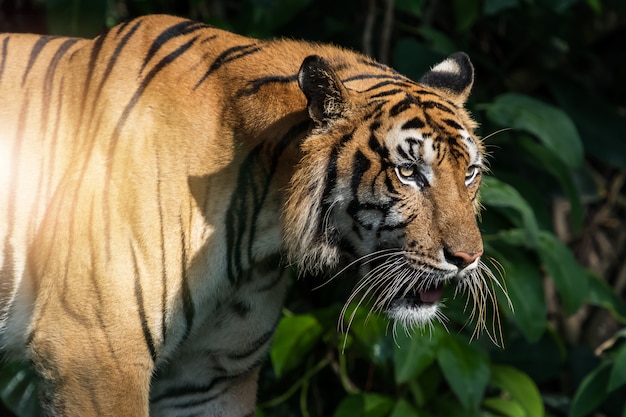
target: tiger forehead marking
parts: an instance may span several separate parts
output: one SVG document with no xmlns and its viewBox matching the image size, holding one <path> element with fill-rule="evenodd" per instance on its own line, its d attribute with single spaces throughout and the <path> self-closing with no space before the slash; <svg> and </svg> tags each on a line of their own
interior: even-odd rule
<svg viewBox="0 0 626 417">
<path fill-rule="evenodd" d="M 395 326 L 422 327 L 444 316 L 440 300 L 445 285 L 470 293 L 478 318 L 477 329 L 484 327 L 485 302 L 493 299 L 490 271 L 480 262 L 484 245 L 475 219 L 482 168 L 482 143 L 474 134 L 475 124 L 464 107 L 473 83 L 473 66 L 465 53 L 454 53 L 415 82 L 359 53 L 327 45 L 282 39 L 256 40 L 173 16 L 145 16 L 114 27 L 92 40 L 0 33 L 0 344 L 33 363 L 40 378 L 45 415 L 81 416 L 253 416 L 258 372 L 280 317 L 287 286 L 285 264 L 296 264 L 300 270 L 335 274 L 343 264 L 356 265 L 356 274 L 339 274 L 343 280 L 358 277 L 342 313 L 341 324 L 351 302 L 389 315 Z"/>
<path fill-rule="evenodd" d="M 474 139 L 465 129 L 460 128 L 455 132 L 436 133 L 429 129 L 420 128 L 411 126 L 411 121 L 401 121 L 392 126 L 385 138 L 388 147 L 394 150 L 394 163 L 399 164 L 410 162 L 434 165 L 438 163 L 447 152 L 453 149 L 454 157 L 462 159 L 468 163 L 480 165 L 482 161 L 481 153 Z"/>
</svg>

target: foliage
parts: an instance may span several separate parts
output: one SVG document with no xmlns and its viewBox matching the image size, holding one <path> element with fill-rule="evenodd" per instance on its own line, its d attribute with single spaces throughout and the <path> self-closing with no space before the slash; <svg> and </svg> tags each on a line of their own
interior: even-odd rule
<svg viewBox="0 0 626 417">
<path fill-rule="evenodd" d="M 491 338 L 505 345 L 497 348 L 487 334 L 472 340 L 474 323 L 466 323 L 465 299 L 449 294 L 445 309 L 450 321 L 409 335 L 361 307 L 350 307 L 355 317 L 346 335 L 337 331 L 337 321 L 351 281 L 349 274 L 315 290 L 319 283 L 315 278 L 294 280 L 284 318 L 277 329 L 271 354 L 261 376 L 259 416 L 345 416 L 384 417 L 487 416 L 514 417 L 626 415 L 626 332 L 619 330 L 626 321 L 626 306 L 619 278 L 624 253 L 623 172 L 626 167 L 626 121 L 623 40 L 626 33 L 626 6 L 619 0 L 373 0 L 363 1 L 297 0 L 179 1 L 115 0 L 39 0 L 47 6 L 46 21 L 50 32 L 90 36 L 128 16 L 154 12 L 183 14 L 247 35 L 262 37 L 279 35 L 340 44 L 389 58 L 389 64 L 414 79 L 440 59 L 457 50 L 466 50 L 476 65 L 477 80 L 470 105 L 490 151 L 491 175 L 484 180 L 481 199 L 486 209 L 480 220 L 487 252 L 496 276 L 500 273 L 508 295 L 498 289 L 498 315 L 492 310 Z M 9 362 L 0 373 L 1 399 L 20 416 L 33 415 L 32 372 Z"/>
</svg>

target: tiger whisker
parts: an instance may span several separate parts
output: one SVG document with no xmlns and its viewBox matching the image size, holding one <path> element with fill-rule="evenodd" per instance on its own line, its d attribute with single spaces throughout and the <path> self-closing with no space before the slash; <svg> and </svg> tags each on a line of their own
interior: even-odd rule
<svg viewBox="0 0 626 417">
<path fill-rule="evenodd" d="M 313 290 L 317 290 L 328 284 L 355 265 L 359 263 L 363 266 L 389 255 L 398 250 L 399 249 L 393 249 L 384 249 L 373 252 L 360 257 L 354 260 L 333 275 L 323 283 L 313 288 Z"/>
<path fill-rule="evenodd" d="M 346 332 L 348 332 L 350 328 L 359 307 L 370 293 L 374 293 L 380 284 L 386 280 L 385 275 L 390 269 L 399 267 L 398 259 L 390 259 L 366 274 L 355 288 L 343 307 L 339 317 L 340 329 L 343 333 L 343 325 L 345 314 L 349 306 L 354 300 L 362 289 L 367 287 L 367 289 L 358 302 L 350 317 Z"/>
<path fill-rule="evenodd" d="M 370 300 L 373 295 L 378 293 L 376 300 L 373 302 L 373 306 L 368 313 L 366 320 L 370 317 L 371 313 L 375 311 L 382 311 L 392 298 L 395 292 L 389 296 L 382 298 L 381 293 L 377 291 L 380 286 L 389 280 L 388 275 L 393 277 L 392 284 L 397 285 L 398 280 L 403 282 L 404 278 L 400 278 L 394 273 L 405 266 L 398 259 L 390 259 L 389 261 L 381 265 L 370 272 L 367 277 L 367 281 L 363 280 L 359 286 L 354 290 L 349 299 L 344 305 L 341 316 L 343 318 L 348 307 L 366 285 L 370 286 L 361 296 L 350 317 L 346 331 L 349 331 L 358 309 L 365 300 Z M 342 329 L 343 331 L 343 319 L 341 319 Z"/>
<path fill-rule="evenodd" d="M 503 128 L 495 131 L 483 137 L 482 136 L 482 141 L 486 141 L 492 137 L 500 133 L 511 130 L 515 130 L 513 128 L 509 127 L 505 128 Z"/>
</svg>

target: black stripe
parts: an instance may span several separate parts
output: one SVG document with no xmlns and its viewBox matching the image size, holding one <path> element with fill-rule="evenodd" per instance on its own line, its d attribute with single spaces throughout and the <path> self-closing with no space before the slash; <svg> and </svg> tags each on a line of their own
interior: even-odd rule
<svg viewBox="0 0 626 417">
<path fill-rule="evenodd" d="M 344 79 L 342 79 L 342 82 L 346 83 L 348 82 L 361 80 L 372 79 L 388 80 L 403 81 L 407 79 L 401 76 L 396 76 L 385 74 L 357 74 L 359 75 L 354 75 Z"/>
<path fill-rule="evenodd" d="M 396 147 L 396 151 L 401 157 L 401 158 L 408 161 L 409 160 L 414 159 L 416 158 L 411 158 L 411 156 L 405 152 L 401 145 L 399 145 Z"/>
<path fill-rule="evenodd" d="M 167 328 L 167 306 L 168 294 L 167 255 L 165 243 L 165 237 L 163 209 L 163 198 L 161 186 L 161 178 L 162 178 L 159 154 L 157 151 L 155 157 L 156 174 L 155 178 L 156 182 L 156 198 L 158 206 L 159 231 L 161 255 L 161 281 L 162 285 L 161 306 L 161 332 L 164 346 L 166 344 Z"/>
<path fill-rule="evenodd" d="M 370 96 L 371 99 L 379 98 L 381 97 L 385 97 L 401 93 L 406 93 L 406 90 L 402 89 L 392 89 L 390 90 L 384 91 Z"/>
<path fill-rule="evenodd" d="M 197 83 L 194 87 L 194 90 L 198 88 L 206 79 L 210 75 L 224 65 L 238 59 L 257 52 L 261 51 L 261 47 L 254 44 L 249 44 L 245 45 L 241 45 L 229 48 L 222 52 L 213 62 L 206 72 Z"/>
<path fill-rule="evenodd" d="M 425 122 L 418 117 L 415 117 L 410 120 L 406 122 L 402 125 L 401 129 L 405 130 L 412 129 L 420 129 L 424 127 L 425 126 Z"/>
<path fill-rule="evenodd" d="M 186 384 L 182 386 L 171 388 L 159 395 L 150 399 L 150 403 L 154 404 L 164 400 L 180 397 L 204 395 L 206 398 L 193 398 L 189 399 L 182 404 L 172 405 L 168 407 L 182 408 L 195 406 L 210 402 L 219 397 L 234 386 L 227 386 L 215 394 L 209 394 L 218 384 L 239 378 L 248 374 L 259 366 L 259 363 L 255 363 L 247 370 L 238 374 L 232 375 L 224 375 L 213 378 L 208 384 L 196 385 Z"/>
<path fill-rule="evenodd" d="M 108 62 L 105 71 L 96 91 L 93 101 L 97 102 L 102 90 L 104 85 L 111 73 L 113 68 L 117 62 L 122 50 L 126 45 L 130 39 L 141 25 L 143 21 L 137 21 L 133 27 L 125 34 L 122 40 L 117 43 L 115 50 Z M 95 111 L 95 106 L 93 110 Z"/>
<path fill-rule="evenodd" d="M 392 196 L 398 196 L 398 192 L 393 183 L 389 175 L 385 175 L 385 179 L 384 183 L 386 187 L 388 195 Z M 393 197 L 391 198 L 395 201 L 400 201 L 396 198 L 398 197 Z"/>
<path fill-rule="evenodd" d="M 367 59 L 359 58 L 357 61 L 362 64 L 371 67 L 387 72 L 393 72 L 397 74 L 394 70 L 383 64 L 373 61 Z"/>
<path fill-rule="evenodd" d="M 0 79 L 1 81 L 4 72 L 6 61 L 6 60 L 8 53 L 8 43 L 10 38 L 11 37 L 7 36 L 3 39 L 2 46 L 2 51 L 0 63 Z"/>
<path fill-rule="evenodd" d="M 235 190 L 232 195 L 226 217 L 227 267 L 227 273 L 229 280 L 232 284 L 237 284 L 243 277 L 242 263 L 246 261 L 243 257 L 244 252 L 243 247 L 246 232 L 251 230 L 251 224 L 254 220 L 249 212 L 258 204 L 257 199 L 257 191 L 262 188 L 262 184 L 256 182 L 261 180 L 260 175 L 255 175 L 260 168 L 257 166 L 259 162 L 259 155 L 264 144 L 260 144 L 251 151 L 241 164 L 237 177 L 237 184 Z"/>
<path fill-rule="evenodd" d="M 249 153 L 241 164 L 237 177 L 237 185 L 232 195 L 226 218 L 227 264 L 227 272 L 230 283 L 236 285 L 245 278 L 241 264 L 252 262 L 252 247 L 256 233 L 256 221 L 260 212 L 263 208 L 280 158 L 287 147 L 311 128 L 310 120 L 305 120 L 292 126 L 279 140 L 273 147 L 263 143 L 258 145 Z M 269 165 L 263 162 L 263 155 L 269 154 L 270 158 Z"/>
<path fill-rule="evenodd" d="M 371 134 L 368 143 L 369 148 L 383 158 L 388 160 L 389 155 L 389 151 L 384 145 L 380 143 L 378 139 L 374 133 L 375 128 L 372 127 L 370 128 Z"/>
<path fill-rule="evenodd" d="M 48 162 L 46 172 L 55 172 L 55 167 L 57 160 L 56 156 L 58 147 L 56 143 L 59 135 L 64 97 L 64 87 L 65 83 L 64 78 L 62 78 L 57 93 L 57 101 L 56 112 L 54 120 L 55 120 L 50 141 L 48 156 Z M 53 192 L 53 175 L 47 175 L 46 184 L 46 188 L 45 201 L 49 201 Z"/>
<path fill-rule="evenodd" d="M 56 70 L 61 59 L 70 47 L 78 41 L 78 39 L 66 39 L 58 48 L 47 67 L 47 70 L 44 77 L 44 83 L 42 93 L 42 102 L 40 115 L 41 137 L 44 140 L 50 138 L 51 142 L 50 146 L 52 154 L 48 160 L 51 165 L 46 171 L 45 166 L 45 161 L 42 157 L 37 182 L 36 197 L 34 201 L 42 201 L 42 194 L 45 182 L 44 177 L 48 180 L 49 187 L 53 176 L 48 173 L 53 171 L 55 159 L 52 158 L 56 152 L 56 147 L 54 143 L 58 134 L 60 110 L 63 99 L 62 88 L 64 84 L 62 77 L 61 84 L 58 96 L 59 101 L 56 107 L 56 120 L 54 118 L 53 135 L 49 135 L 48 130 L 48 122 L 51 109 L 50 104 L 52 97 L 53 84 Z M 34 219 L 38 217 L 39 204 L 33 204 L 27 218 Z M 40 146 L 45 145 L 41 142 Z"/>
<path fill-rule="evenodd" d="M 275 331 L 275 326 L 268 331 L 263 334 L 254 341 L 248 349 L 242 351 L 229 353 L 226 357 L 230 360 L 243 360 L 248 358 L 259 352 L 262 348 L 266 347 L 268 343 L 272 337 Z"/>
<path fill-rule="evenodd" d="M 395 80 L 389 80 L 383 81 L 373 85 L 362 91 L 363 92 L 368 92 L 387 86 L 391 86 L 408 88 L 412 87 L 412 85 L 406 82 L 401 81 L 397 80 L 393 79 Z"/>
<path fill-rule="evenodd" d="M 141 325 L 145 340 L 153 362 L 156 362 L 157 355 L 154 341 L 147 320 L 143 295 L 143 292 L 141 284 L 141 276 L 134 246 L 131 241 L 129 244 L 131 251 L 134 268 L 135 280 L 135 298 L 141 323 Z"/>
<path fill-rule="evenodd" d="M 199 44 L 202 45 L 211 41 L 217 38 L 219 36 L 215 34 L 208 36 L 200 41 Z M 214 30 L 214 27 L 210 25 L 205 25 L 206 28 L 213 28 Z"/>
<path fill-rule="evenodd" d="M 370 119 L 374 119 L 379 118 L 382 114 L 382 108 L 385 106 L 386 102 L 382 100 L 379 100 L 377 101 L 372 102 L 373 106 L 373 109 L 367 114 L 363 117 L 364 122 L 365 121 L 369 121 Z"/>
<path fill-rule="evenodd" d="M 108 189 L 108 184 L 110 184 L 113 171 L 114 160 L 117 143 L 120 137 L 121 131 L 129 116 L 134 107 L 141 97 L 146 89 L 157 74 L 168 65 L 190 48 L 198 38 L 196 37 L 182 45 L 159 61 L 149 72 L 144 78 L 123 111 L 119 118 L 111 139 L 108 152 L 108 167 L 106 175 L 106 183 L 105 190 Z M 105 216 L 106 220 L 110 216 Z"/>
<path fill-rule="evenodd" d="M 191 294 L 189 278 L 187 271 L 188 265 L 188 258 L 186 246 L 186 235 L 184 231 L 182 220 L 180 220 L 181 230 L 181 294 L 186 323 L 186 328 L 182 339 L 186 339 L 190 334 L 193 324 L 195 313 L 195 308 Z"/>
<path fill-rule="evenodd" d="M 459 123 L 454 120 L 445 118 L 447 119 L 443 119 L 443 122 L 452 128 L 458 130 L 462 130 L 463 128 Z"/>
<path fill-rule="evenodd" d="M 115 148 L 116 143 L 122 128 L 130 114 L 130 113 L 144 92 L 156 75 L 168 65 L 174 61 L 191 47 L 197 39 L 197 36 L 179 47 L 160 60 L 148 73 L 141 82 L 130 101 L 126 106 L 119 119 L 115 129 L 114 138 L 112 141 L 112 147 L 109 152 L 109 156 L 112 157 L 112 152 Z"/>
<path fill-rule="evenodd" d="M 73 44 L 74 45 L 79 39 L 67 39 L 60 45 L 48 65 L 46 73 L 44 77 L 44 83 L 42 95 L 43 95 L 43 102 L 41 114 L 41 126 L 45 129 L 47 124 L 50 107 L 50 102 L 52 98 L 51 93 L 53 83 L 56 70 L 61 59 Z M 44 132 L 41 136 L 45 137 L 47 136 Z"/>
<path fill-rule="evenodd" d="M 412 98 L 413 97 L 408 96 L 408 97 L 400 101 L 393 106 L 392 107 L 389 112 L 389 117 L 395 117 L 401 113 L 409 109 L 415 102 Z"/>
<path fill-rule="evenodd" d="M 87 68 L 83 92 L 81 100 L 80 116 L 79 120 L 83 120 L 82 116 L 84 113 L 86 105 L 87 97 L 90 97 L 90 93 L 89 89 L 93 76 L 93 72 L 96 66 L 96 62 L 103 45 L 104 41 L 109 33 L 107 32 L 98 36 L 94 41 L 91 51 L 89 62 Z M 77 130 L 80 123 L 76 123 Z"/>
<path fill-rule="evenodd" d="M 47 43 L 57 38 L 53 36 L 41 36 L 34 44 L 30 54 L 28 63 L 23 75 L 22 82 L 22 86 L 24 86 L 26 79 L 36 60 Z"/>
<path fill-rule="evenodd" d="M 247 86 L 237 91 L 237 97 L 247 96 L 255 94 L 264 86 L 271 84 L 286 84 L 297 81 L 297 73 L 289 76 L 268 76 L 260 78 L 255 79 L 247 82 Z"/>
<path fill-rule="evenodd" d="M 355 129 L 349 133 L 343 136 L 337 145 L 332 149 L 327 165 L 326 172 L 326 176 L 324 180 L 324 188 L 321 199 L 322 215 L 325 215 L 330 209 L 332 202 L 330 196 L 336 185 L 338 168 L 337 165 L 339 155 L 344 146 L 354 138 Z M 320 221 L 318 223 L 318 233 L 320 236 L 324 236 L 328 235 L 327 231 L 323 229 L 324 227 L 324 222 Z"/>
<path fill-rule="evenodd" d="M 104 298 L 100 286 L 102 282 L 96 274 L 96 266 L 98 262 L 96 250 L 101 239 L 101 235 L 98 231 L 94 231 L 96 222 L 94 220 L 95 216 L 94 212 L 95 208 L 94 200 L 92 196 L 89 208 L 89 217 L 87 222 L 90 226 L 88 230 L 88 248 L 90 255 L 90 265 L 91 269 L 89 274 L 89 278 L 93 287 L 97 306 L 95 312 L 99 327 L 102 329 L 108 328 L 105 322 L 105 309 L 100 306 L 104 306 Z M 111 338 L 107 337 L 106 340 L 107 349 L 111 357 L 117 360 L 118 356 L 118 351 L 117 347 L 114 347 Z"/>
<path fill-rule="evenodd" d="M 46 166 L 45 158 L 42 157 L 37 182 L 36 197 L 34 201 L 42 201 L 42 196 L 45 184 L 48 190 L 47 194 L 51 193 L 52 183 L 52 177 L 49 173 L 54 171 L 56 148 L 56 143 L 60 122 L 61 110 L 64 96 L 63 92 L 64 80 L 64 73 L 62 72 L 57 98 L 55 117 L 53 118 L 52 135 L 48 133 L 48 123 L 50 114 L 52 109 L 50 105 L 53 96 L 52 93 L 54 80 L 60 60 L 66 54 L 70 47 L 76 43 L 79 39 L 69 38 L 61 43 L 48 64 L 44 79 L 40 117 L 40 126 L 41 131 L 40 136 L 42 140 L 41 146 L 46 146 L 50 149 L 48 162 L 50 166 Z M 34 219 L 38 218 L 39 204 L 33 204 L 29 214 L 29 218 Z M 51 143 L 46 144 L 47 140 Z"/>
<path fill-rule="evenodd" d="M 152 58 L 165 43 L 179 36 L 183 36 L 208 27 L 206 24 L 190 21 L 183 21 L 172 26 L 164 30 L 153 42 L 144 59 L 140 72 L 143 72 L 146 66 Z"/>
<path fill-rule="evenodd" d="M 128 20 L 121 23 L 120 24 L 117 28 L 116 34 L 115 35 L 116 37 L 120 35 L 125 29 L 133 20 Z M 142 22 L 137 19 L 135 25 L 136 26 L 138 26 Z"/>
<path fill-rule="evenodd" d="M 311 125 L 309 120 L 305 120 L 292 126 L 285 135 L 282 136 L 272 150 L 272 156 L 268 172 L 260 199 L 254 206 L 252 217 L 255 221 L 252 223 L 249 235 L 248 248 L 249 257 L 251 258 L 253 241 L 254 241 L 256 234 L 256 220 L 266 201 L 274 175 L 279 165 L 279 160 L 285 150 L 291 143 L 310 129 Z"/>
<path fill-rule="evenodd" d="M 447 113 L 454 115 L 455 114 L 453 110 L 439 102 L 431 101 L 421 102 L 423 108 L 426 109 L 430 109 L 435 108 Z"/>
<path fill-rule="evenodd" d="M 371 166 L 371 163 L 367 157 L 358 149 L 354 156 L 352 172 L 351 185 L 351 189 L 355 199 L 358 199 L 358 189 L 364 175 L 368 171 Z"/>
<path fill-rule="evenodd" d="M 106 69 L 94 95 L 93 102 L 97 103 L 102 90 L 113 69 L 122 50 L 129 40 L 141 25 L 142 21 L 138 20 L 128 33 L 125 34 L 121 41 L 117 43 L 116 48 L 109 61 Z M 121 129 L 121 124 L 125 123 L 125 119 L 119 120 L 114 132 L 114 136 L 111 141 L 108 158 L 109 163 L 109 167 L 105 184 L 105 193 L 110 182 L 111 170 L 113 159 L 111 158 L 112 148 L 114 148 Z M 105 248 L 107 259 L 110 258 L 111 250 L 110 227 L 105 227 Z M 111 218 L 106 205 L 103 209 L 103 216 L 106 222 Z M 89 119 L 90 125 L 98 106 L 93 106 L 92 111 L 92 115 Z M 92 139 L 90 153 L 96 145 Z M 122 117 L 128 117 L 128 113 L 124 113 Z M 84 166 L 86 170 L 86 163 L 87 159 L 85 159 Z M 121 29 L 116 33 L 121 34 Z M 126 110 L 129 110 L 129 105 L 127 105 Z"/>
</svg>

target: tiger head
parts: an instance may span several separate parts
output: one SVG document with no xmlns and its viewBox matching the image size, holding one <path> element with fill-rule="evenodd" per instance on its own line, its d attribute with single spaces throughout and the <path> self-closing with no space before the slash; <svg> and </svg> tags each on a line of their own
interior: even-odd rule
<svg viewBox="0 0 626 417">
<path fill-rule="evenodd" d="M 415 83 L 390 70 L 377 75 L 356 75 L 337 71 L 323 58 L 311 56 L 304 60 L 298 75 L 299 85 L 308 102 L 308 112 L 316 127 L 302 142 L 303 156 L 292 179 L 285 214 L 285 243 L 292 259 L 303 269 L 318 270 L 336 266 L 341 257 L 351 258 L 364 267 L 363 275 L 348 302 L 370 300 L 374 309 L 384 311 L 393 319 L 407 327 L 423 325 L 440 316 L 439 303 L 444 285 L 449 284 L 468 289 L 475 303 L 484 303 L 487 287 L 482 271 L 489 273 L 480 260 L 483 250 L 482 238 L 477 225 L 478 193 L 484 163 L 482 142 L 472 133 L 476 125 L 463 107 L 473 83 L 473 67 L 467 55 L 458 52 L 437 65 Z"/>
</svg>

